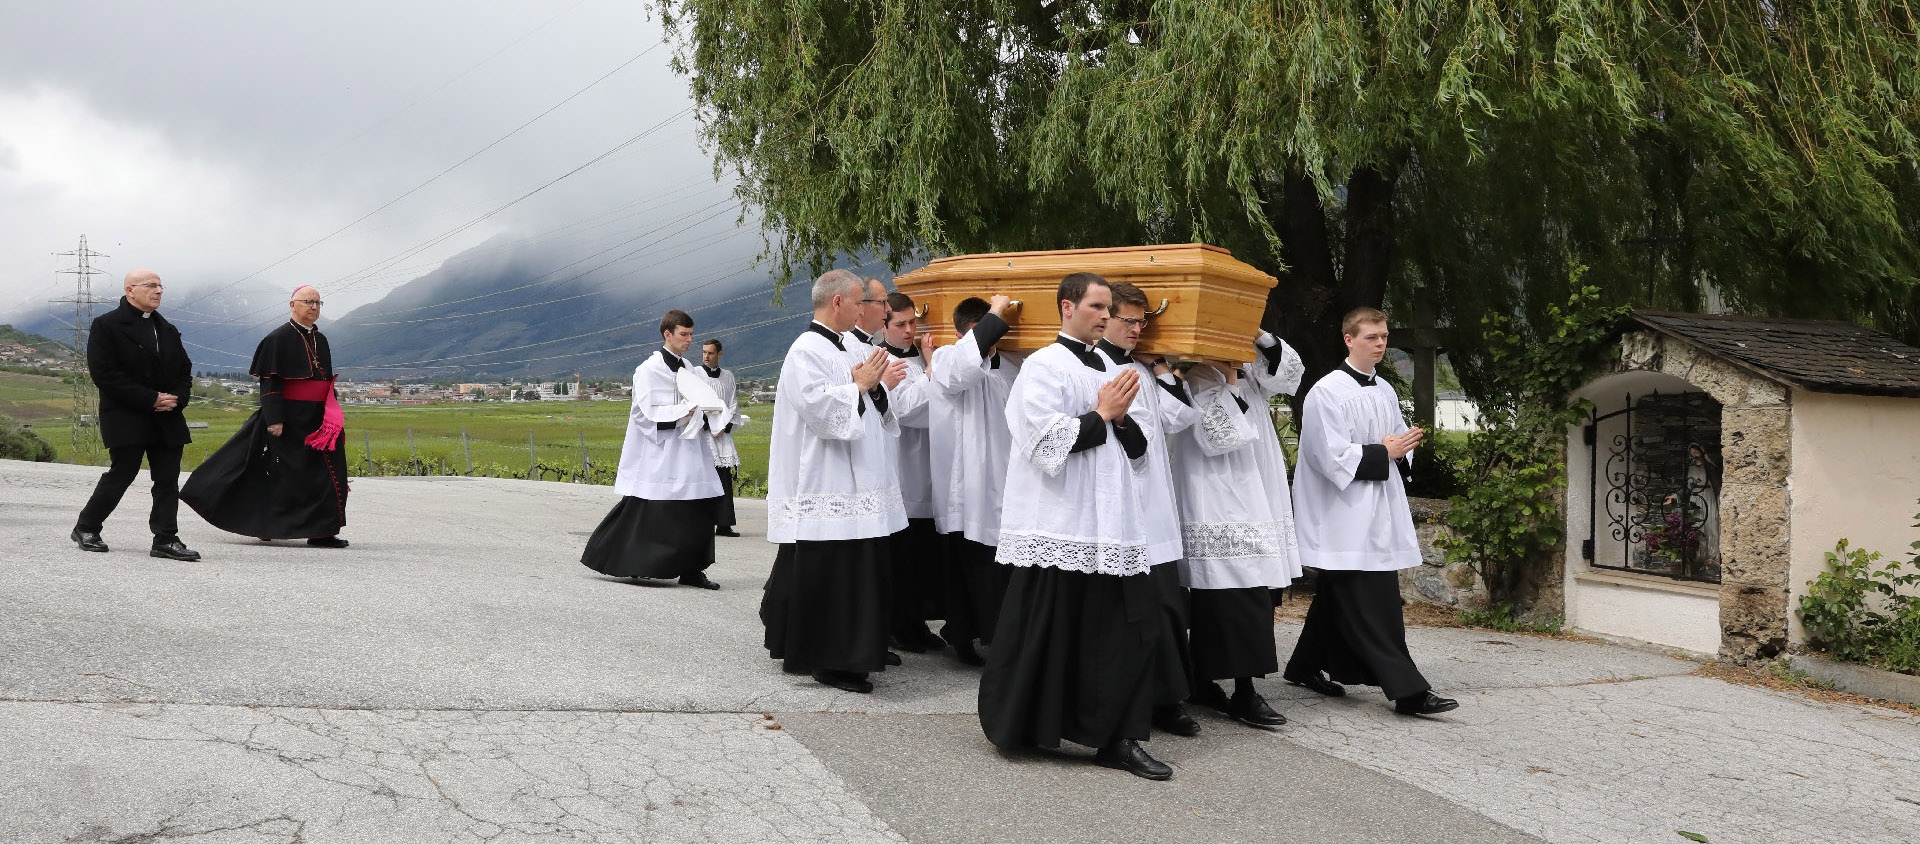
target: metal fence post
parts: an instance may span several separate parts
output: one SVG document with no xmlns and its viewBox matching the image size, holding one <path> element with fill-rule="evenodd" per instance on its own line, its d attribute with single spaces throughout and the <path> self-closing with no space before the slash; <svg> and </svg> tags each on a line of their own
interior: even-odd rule
<svg viewBox="0 0 1920 844">
<path fill-rule="evenodd" d="M 537 474 L 537 460 L 535 448 L 534 432 L 531 428 L 529 431 L 529 480 L 538 480 Z"/>
<path fill-rule="evenodd" d="M 423 474 L 422 468 L 417 457 L 417 452 L 415 448 L 413 429 L 409 423 L 407 426 L 407 436 L 410 454 L 409 475 L 418 475 Z"/>
<path fill-rule="evenodd" d="M 583 476 L 581 483 L 591 483 L 591 476 L 590 465 L 584 441 L 584 433 L 582 428 L 577 430 L 581 461 L 581 472 Z"/>
<path fill-rule="evenodd" d="M 461 435 L 463 451 L 465 455 L 466 469 L 466 474 L 470 477 L 473 473 L 470 448 L 466 426 L 463 426 Z"/>
<path fill-rule="evenodd" d="M 369 475 L 377 475 L 377 467 L 372 461 L 370 449 L 370 435 L 368 431 L 363 428 L 363 451 L 368 467 L 368 471 Z"/>
</svg>

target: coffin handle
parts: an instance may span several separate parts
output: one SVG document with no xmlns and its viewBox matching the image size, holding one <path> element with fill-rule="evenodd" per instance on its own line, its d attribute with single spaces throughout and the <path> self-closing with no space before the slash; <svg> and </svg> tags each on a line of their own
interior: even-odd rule
<svg viewBox="0 0 1920 844">
<path fill-rule="evenodd" d="M 1017 320 L 1021 311 L 1022 300 L 1018 299 L 1012 299 L 1009 303 L 1005 316 L 1010 324 Z"/>
<path fill-rule="evenodd" d="M 1167 308 L 1169 303 L 1169 299 L 1163 298 L 1158 308 L 1146 313 L 1146 317 L 1154 317 L 1163 313 Z"/>
<path fill-rule="evenodd" d="M 914 311 L 916 320 L 925 320 L 931 303 L 924 302 L 917 305 Z"/>
</svg>

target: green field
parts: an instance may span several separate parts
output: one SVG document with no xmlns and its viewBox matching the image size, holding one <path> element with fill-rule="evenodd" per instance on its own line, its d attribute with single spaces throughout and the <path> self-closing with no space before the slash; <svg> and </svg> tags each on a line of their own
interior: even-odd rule
<svg viewBox="0 0 1920 844">
<path fill-rule="evenodd" d="M 532 465 L 541 479 L 610 482 L 617 466 L 629 410 L 627 402 L 568 402 L 522 403 L 483 402 L 409 406 L 348 406 L 345 446 L 353 474 L 468 474 L 526 478 Z M 68 387 L 57 379 L 0 372 L 0 411 L 28 423 L 67 460 L 70 447 Z M 253 397 L 196 396 L 185 411 L 189 422 L 205 422 L 209 427 L 194 430 L 182 465 L 189 470 L 229 439 L 255 408 Z M 764 479 L 772 406 L 762 405 L 744 409 L 754 422 L 734 437 L 741 453 L 743 478 Z M 751 482 L 737 491 L 741 494 L 764 494 Z M 9 405 L 40 411 L 15 415 Z M 592 473 L 581 473 L 583 451 Z"/>
</svg>

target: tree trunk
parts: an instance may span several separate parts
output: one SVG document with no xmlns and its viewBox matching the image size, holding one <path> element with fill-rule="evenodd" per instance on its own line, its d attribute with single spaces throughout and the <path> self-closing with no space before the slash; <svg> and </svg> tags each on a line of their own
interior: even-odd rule
<svg viewBox="0 0 1920 844">
<path fill-rule="evenodd" d="M 1290 400 L 1296 420 L 1303 404 L 1307 385 L 1336 368 L 1346 355 L 1340 323 L 1347 312 L 1358 307 L 1381 307 L 1392 267 L 1395 224 L 1393 201 L 1398 173 L 1367 166 L 1355 171 L 1348 177 L 1343 249 L 1336 260 L 1333 233 L 1328 224 L 1326 211 L 1311 179 L 1298 169 L 1289 170 L 1279 188 L 1277 202 L 1266 185 L 1261 188 L 1271 222 L 1279 233 L 1286 269 L 1276 273 L 1279 282 L 1270 293 L 1261 325 L 1289 342 L 1300 353 L 1306 372 L 1301 391 Z"/>
</svg>

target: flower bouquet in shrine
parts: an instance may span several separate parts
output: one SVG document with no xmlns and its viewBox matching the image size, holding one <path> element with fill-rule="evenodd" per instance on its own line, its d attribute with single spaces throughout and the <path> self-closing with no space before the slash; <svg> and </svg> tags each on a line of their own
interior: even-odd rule
<svg viewBox="0 0 1920 844">
<path fill-rule="evenodd" d="M 1654 565 L 1649 568 L 1659 568 L 1668 573 L 1686 573 L 1701 548 L 1703 533 L 1698 519 L 1689 519 L 1687 514 L 1676 508 L 1665 513 L 1645 534 L 1644 541 Z"/>
</svg>

